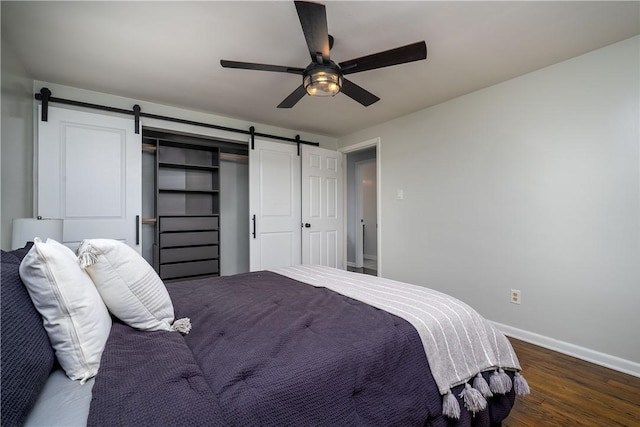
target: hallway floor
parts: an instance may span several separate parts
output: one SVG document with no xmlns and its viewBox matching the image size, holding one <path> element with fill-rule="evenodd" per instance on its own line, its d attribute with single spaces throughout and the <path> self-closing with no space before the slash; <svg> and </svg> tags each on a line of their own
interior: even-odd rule
<svg viewBox="0 0 640 427">
<path fill-rule="evenodd" d="M 361 273 L 370 275 L 377 276 L 377 271 L 376 269 L 377 267 L 374 262 L 373 266 L 370 266 L 365 263 L 365 267 L 359 268 L 348 266 L 347 269 L 348 271 Z"/>
</svg>

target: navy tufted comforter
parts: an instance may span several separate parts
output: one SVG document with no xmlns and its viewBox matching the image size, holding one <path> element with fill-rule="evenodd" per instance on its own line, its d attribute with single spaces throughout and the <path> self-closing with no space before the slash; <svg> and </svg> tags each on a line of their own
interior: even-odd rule
<svg viewBox="0 0 640 427">
<path fill-rule="evenodd" d="M 415 329 L 403 319 L 326 289 L 309 286 L 271 272 L 256 272 L 227 277 L 172 283 L 167 285 L 174 305 L 176 318 L 189 317 L 194 329 L 184 337 L 175 332 L 139 332 L 115 321 L 96 379 L 88 425 L 172 426 L 185 425 L 229 426 L 481 426 L 499 422 L 506 417 L 514 401 L 513 392 L 491 398 L 487 409 L 473 416 L 463 409 L 459 421 L 441 416 L 442 398 L 430 372 L 421 341 Z"/>
</svg>

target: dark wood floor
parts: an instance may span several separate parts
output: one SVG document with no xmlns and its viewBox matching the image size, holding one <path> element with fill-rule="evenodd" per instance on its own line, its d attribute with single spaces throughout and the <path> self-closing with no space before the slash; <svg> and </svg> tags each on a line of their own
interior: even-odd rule
<svg viewBox="0 0 640 427">
<path fill-rule="evenodd" d="M 531 389 L 531 395 L 519 396 L 510 415 L 503 423 L 503 427 L 528 426 L 600 426 L 604 427 L 615 426 L 640 427 L 640 378 L 628 375 L 518 340 L 510 338 L 522 366 L 524 375 Z"/>
</svg>

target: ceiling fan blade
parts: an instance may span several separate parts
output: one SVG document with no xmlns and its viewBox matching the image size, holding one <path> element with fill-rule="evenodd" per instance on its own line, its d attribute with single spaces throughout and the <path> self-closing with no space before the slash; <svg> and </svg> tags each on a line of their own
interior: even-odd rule
<svg viewBox="0 0 640 427">
<path fill-rule="evenodd" d="M 346 61 L 339 64 L 343 74 L 350 74 L 375 69 L 401 64 L 421 60 L 426 59 L 427 55 L 426 43 L 423 41 L 401 47 L 358 58 Z"/>
<path fill-rule="evenodd" d="M 312 62 L 319 63 L 329 64 L 330 58 L 330 50 L 325 5 L 303 1 L 295 1 L 295 5 L 310 54 Z"/>
<path fill-rule="evenodd" d="M 343 79 L 343 84 L 341 90 L 341 92 L 353 99 L 361 104 L 366 107 L 380 100 L 381 99 L 356 84 L 346 79 Z"/>
<path fill-rule="evenodd" d="M 256 70 L 289 73 L 302 75 L 305 69 L 301 68 L 273 65 L 243 62 L 235 61 L 221 60 L 220 63 L 222 67 L 227 68 L 232 68 L 252 70 Z"/>
<path fill-rule="evenodd" d="M 307 92 L 303 85 L 301 85 L 296 89 L 286 98 L 276 107 L 278 108 L 292 108 L 296 103 L 302 99 Z"/>
</svg>

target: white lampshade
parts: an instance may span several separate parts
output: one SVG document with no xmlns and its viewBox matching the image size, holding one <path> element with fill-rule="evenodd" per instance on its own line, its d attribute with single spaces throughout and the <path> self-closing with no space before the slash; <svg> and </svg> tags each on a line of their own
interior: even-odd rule
<svg viewBox="0 0 640 427">
<path fill-rule="evenodd" d="M 17 218 L 13 219 L 12 232 L 12 250 L 24 247 L 27 242 L 33 241 L 36 236 L 45 242 L 48 237 L 62 243 L 63 235 L 63 219 L 48 219 L 26 218 Z"/>
</svg>

